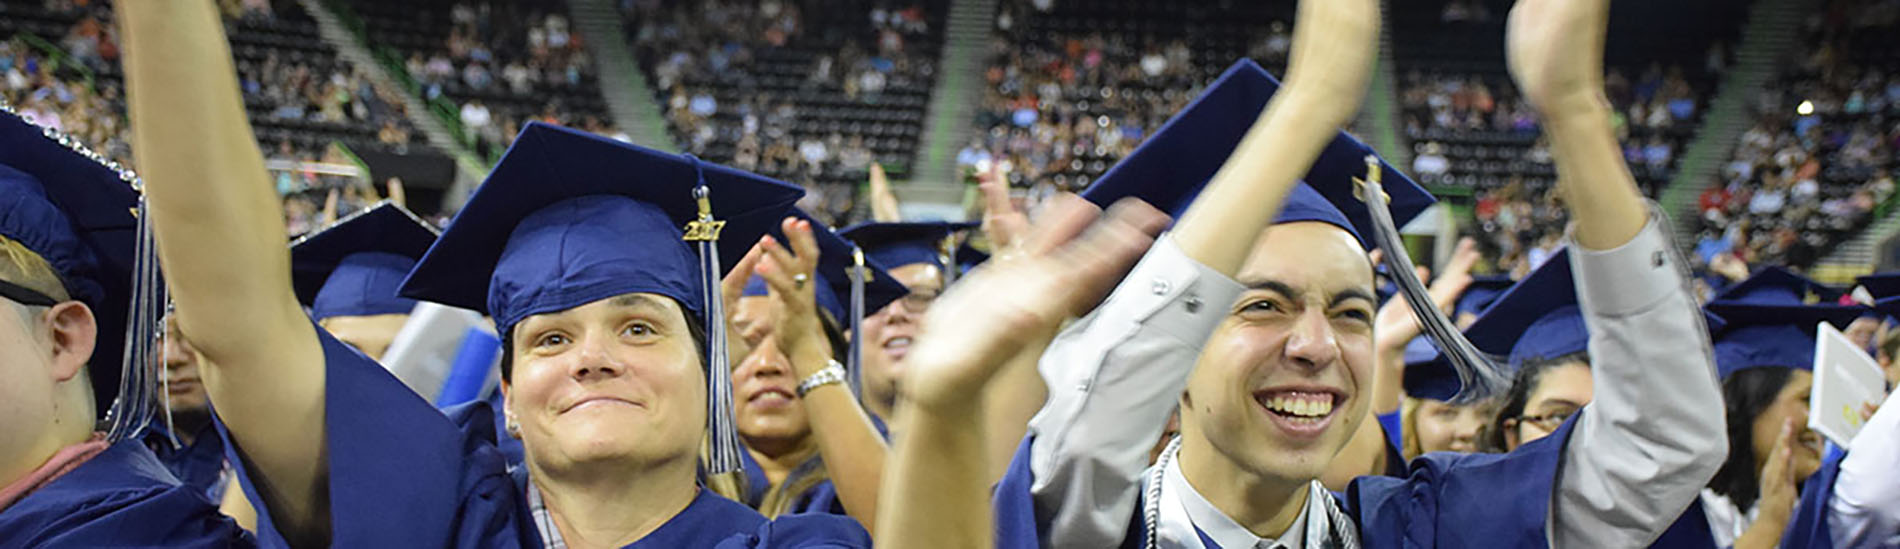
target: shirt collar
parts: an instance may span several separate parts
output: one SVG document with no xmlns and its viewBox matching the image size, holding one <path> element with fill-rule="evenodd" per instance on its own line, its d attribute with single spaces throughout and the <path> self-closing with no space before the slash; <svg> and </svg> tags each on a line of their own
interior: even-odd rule
<svg viewBox="0 0 1900 549">
<path fill-rule="evenodd" d="M 1181 472 L 1178 462 L 1170 462 L 1167 467 L 1164 490 L 1176 494 L 1194 526 L 1223 548 L 1234 549 L 1246 548 L 1257 549 L 1299 549 L 1304 547 L 1307 523 L 1313 512 L 1314 502 L 1311 497 L 1294 522 L 1276 539 L 1267 539 L 1257 536 L 1222 512 L 1195 490 Z"/>
</svg>

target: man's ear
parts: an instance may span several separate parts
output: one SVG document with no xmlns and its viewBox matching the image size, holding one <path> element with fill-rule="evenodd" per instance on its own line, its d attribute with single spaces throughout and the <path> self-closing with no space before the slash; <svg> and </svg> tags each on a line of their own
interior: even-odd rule
<svg viewBox="0 0 1900 549">
<path fill-rule="evenodd" d="M 84 369 L 91 359 L 97 343 L 97 324 L 93 313 L 86 304 L 75 301 L 68 301 L 54 305 L 41 315 L 40 319 L 48 333 L 52 348 L 51 361 L 54 367 L 55 380 L 62 382 L 71 379 Z"/>
</svg>

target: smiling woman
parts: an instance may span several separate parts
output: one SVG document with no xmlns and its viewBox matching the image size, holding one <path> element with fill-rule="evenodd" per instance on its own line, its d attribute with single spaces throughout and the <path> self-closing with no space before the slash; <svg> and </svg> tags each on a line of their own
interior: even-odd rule
<svg viewBox="0 0 1900 549">
<path fill-rule="evenodd" d="M 867 534 L 847 519 L 816 517 L 773 522 L 698 485 L 700 443 L 730 450 L 729 408 L 721 354 L 707 354 L 692 327 L 709 319 L 722 323 L 718 279 L 802 193 L 789 184 L 580 132 L 531 123 L 403 282 L 403 296 L 484 312 L 508 338 L 507 422 L 526 447 L 526 466 L 512 476 L 496 447 L 492 413 L 482 401 L 442 414 L 370 359 L 317 328 L 294 298 L 291 275 L 270 188 L 254 180 L 264 172 L 235 90 L 229 51 L 210 1 L 145 9 L 142 2 L 121 5 L 125 33 L 141 54 L 126 60 L 140 145 L 153 156 L 154 224 L 160 240 L 197 244 L 160 251 L 178 305 L 180 326 L 202 353 L 211 396 L 243 458 L 232 463 L 259 515 L 258 535 L 273 546 L 420 547 L 467 546 L 791 547 L 806 545 L 868 546 Z M 158 136 L 204 134 L 189 144 Z"/>
</svg>

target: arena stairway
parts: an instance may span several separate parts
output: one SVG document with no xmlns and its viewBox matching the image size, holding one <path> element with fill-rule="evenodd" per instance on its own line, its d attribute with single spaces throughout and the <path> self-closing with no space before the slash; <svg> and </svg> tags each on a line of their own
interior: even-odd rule
<svg viewBox="0 0 1900 549">
<path fill-rule="evenodd" d="M 487 174 L 489 167 L 455 137 L 438 117 L 429 114 L 430 108 L 412 93 L 401 93 L 408 118 L 423 135 L 431 146 L 450 155 L 458 167 L 455 183 L 445 197 L 444 204 L 459 206 Z M 363 70 L 377 85 L 395 89 L 404 89 L 382 63 L 378 62 L 361 41 L 330 8 L 317 0 L 298 0 L 317 22 L 322 39 L 336 47 L 338 56 Z"/>
<path fill-rule="evenodd" d="M 638 145 L 675 153 L 680 149 L 667 133 L 667 126 L 660 107 L 648 90 L 652 90 L 623 35 L 622 19 L 613 0 L 568 0 L 570 20 L 581 36 L 590 37 L 585 43 L 596 64 L 601 84 L 601 91 L 614 124 L 625 131 Z"/>
<path fill-rule="evenodd" d="M 974 198 L 974 187 L 966 187 L 954 159 L 974 131 L 974 117 L 984 92 L 985 57 L 997 11 L 997 0 L 952 0 L 939 72 L 926 112 L 924 137 L 918 148 L 917 169 L 907 182 L 892 187 L 904 204 L 961 205 Z"/>
<path fill-rule="evenodd" d="M 1748 106 L 1765 86 L 1780 73 L 1779 60 L 1797 47 L 1803 15 L 1820 9 L 1817 0 L 1758 0 L 1752 8 L 1737 45 L 1734 64 L 1722 75 L 1701 130 L 1685 149 L 1677 170 L 1662 195 L 1661 205 L 1672 217 L 1678 249 L 1691 250 L 1695 246 L 1698 196 L 1716 180 L 1722 166 L 1729 160 L 1741 136 L 1754 122 Z"/>
</svg>

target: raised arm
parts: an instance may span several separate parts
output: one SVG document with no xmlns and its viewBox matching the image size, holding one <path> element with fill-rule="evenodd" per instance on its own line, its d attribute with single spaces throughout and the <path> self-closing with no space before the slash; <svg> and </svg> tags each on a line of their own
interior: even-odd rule
<svg viewBox="0 0 1900 549">
<path fill-rule="evenodd" d="M 1727 450 L 1722 399 L 1705 328 L 1685 276 L 1686 266 L 1665 228 L 1666 219 L 1650 211 L 1641 198 L 1610 130 L 1610 109 L 1603 92 L 1602 59 L 1610 0 L 1521 0 L 1509 16 L 1507 42 L 1510 70 L 1527 98 L 1538 109 L 1558 167 L 1558 185 L 1573 219 L 1571 259 L 1579 301 L 1589 327 L 1594 399 L 1579 418 L 1563 452 L 1548 525 L 1553 546 L 1640 546 L 1649 544 L 1691 504 L 1722 462 Z"/>
<path fill-rule="evenodd" d="M 1289 67 L 1282 85 L 1234 151 L 1171 232 L 1171 238 L 1186 256 L 1231 279 L 1253 249 L 1256 237 L 1278 214 L 1283 201 L 1342 125 L 1352 119 L 1365 95 L 1377 51 L 1380 13 L 1377 3 L 1363 0 L 1302 1 L 1298 8 Z"/>
<path fill-rule="evenodd" d="M 222 420 L 247 458 L 279 531 L 298 545 L 327 544 L 329 526 L 324 454 L 323 355 L 313 328 L 293 295 L 281 213 L 243 109 L 231 56 L 215 4 L 207 0 L 162 2 L 138 1 L 116 3 L 126 51 L 124 60 L 133 130 L 163 266 L 182 329 L 202 354 L 205 385 Z"/>
<path fill-rule="evenodd" d="M 1604 90 L 1602 62 L 1610 2 L 1606 0 L 1520 0 L 1509 17 L 1507 39 L 1509 69 L 1525 96 L 1538 111 L 1555 160 L 1559 190 L 1572 216 L 1574 241 L 1588 250 L 1611 250 L 1631 241 L 1648 222 L 1648 211 L 1611 130 L 1611 107 Z"/>
<path fill-rule="evenodd" d="M 1008 358 L 1022 352 L 1036 335 L 1053 329 L 1059 322 L 1093 306 L 1152 241 L 1167 219 L 1157 211 L 1142 204 L 1119 204 L 1081 238 L 1075 238 L 1096 219 L 1094 209 L 1070 195 L 1051 207 L 1026 249 L 1035 253 L 1004 261 L 993 260 L 954 286 L 931 308 L 925 322 L 962 327 L 957 330 L 932 330 L 916 342 L 906 361 L 909 372 L 897 419 L 901 435 L 892 455 L 881 494 L 877 533 L 879 547 L 989 547 L 993 542 L 984 423 L 970 421 L 984 409 L 985 388 Z"/>
<path fill-rule="evenodd" d="M 801 397 L 821 458 L 847 513 L 869 530 L 876 524 L 877 499 L 888 449 L 855 395 L 843 383 L 819 386 Z M 809 222 L 788 217 L 782 224 L 782 231 L 790 242 L 763 241 L 759 247 L 765 253 L 758 270 L 781 305 L 783 317 L 778 330 L 774 333 L 792 364 L 798 379 L 803 380 L 821 371 L 834 362 L 831 347 L 819 324 L 814 294 L 817 284 L 799 284 L 793 280 L 794 273 L 813 273 L 817 267 L 820 253 Z"/>
<path fill-rule="evenodd" d="M 987 453 L 992 483 L 1002 477 L 1028 429 L 1028 421 L 1042 406 L 1047 396 L 1046 388 L 1037 370 L 1038 359 L 1054 337 L 1057 326 L 1048 326 L 1044 333 L 1034 334 L 1020 352 L 1006 360 L 1004 366 L 987 387 L 982 421 L 986 424 Z M 999 163 L 993 163 L 990 170 L 979 177 L 979 191 L 982 195 L 984 207 L 982 229 L 998 261 L 1008 261 L 1023 254 L 1030 225 L 1027 215 L 1011 202 L 1009 187 Z"/>
<path fill-rule="evenodd" d="M 1047 522 L 1036 534 L 1045 545 L 1059 539 L 1064 546 L 1116 546 L 1126 534 L 1139 497 L 1139 476 L 1149 464 L 1150 452 L 1182 394 L 1201 348 L 1244 289 L 1232 279 L 1280 210 L 1284 200 L 1358 106 L 1366 88 L 1377 47 L 1379 16 L 1377 1 L 1366 0 L 1303 1 L 1298 8 L 1292 63 L 1282 86 L 1174 228 L 1155 245 L 1103 306 L 1059 333 L 1038 366 L 1048 388 L 1048 401 L 1031 422 L 1028 468 L 1038 522 Z M 1018 492 L 1007 475 L 999 499 Z"/>
<path fill-rule="evenodd" d="M 888 179 L 880 163 L 874 162 L 870 165 L 869 175 L 870 197 L 874 222 L 896 222 L 901 221 L 901 214 L 898 200 L 890 187 Z"/>
</svg>

